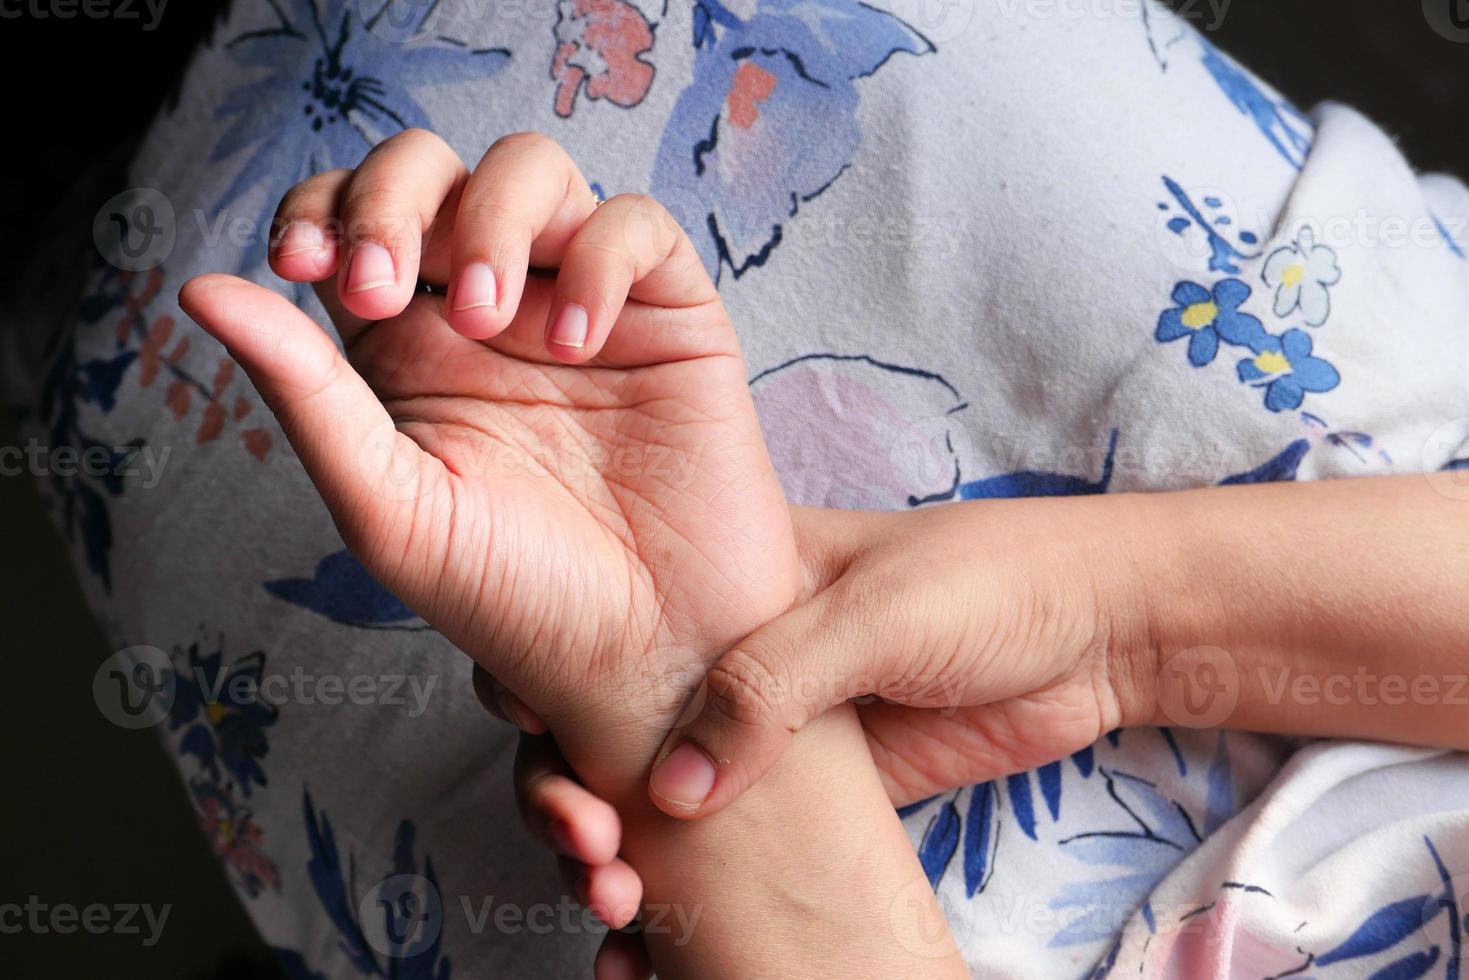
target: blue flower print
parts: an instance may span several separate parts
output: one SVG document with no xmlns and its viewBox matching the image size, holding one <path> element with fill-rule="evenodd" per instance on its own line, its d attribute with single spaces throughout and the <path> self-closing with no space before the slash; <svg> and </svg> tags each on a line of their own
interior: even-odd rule
<svg viewBox="0 0 1469 980">
<path fill-rule="evenodd" d="M 928 54 L 935 47 L 896 16 L 854 0 L 765 0 L 741 6 L 749 14 L 738 16 L 717 0 L 699 0 L 694 9 L 695 58 L 692 83 L 680 94 L 663 133 L 651 179 L 651 190 L 680 219 L 711 275 L 718 279 L 725 266 L 737 277 L 765 263 L 782 238 L 784 226 L 804 203 L 820 195 L 851 165 L 861 140 L 858 80 L 877 72 L 895 53 Z"/>
<path fill-rule="evenodd" d="M 415 853 L 417 832 L 413 820 L 403 819 L 392 837 L 389 873 L 363 894 L 358 876 L 359 858 L 349 847 L 344 861 L 327 811 L 315 807 L 309 788 L 303 787 L 303 807 L 310 858 L 305 869 L 323 909 L 337 933 L 336 950 L 347 958 L 348 965 L 318 973 L 299 951 L 277 949 L 289 976 L 296 980 L 318 980 L 326 976 L 364 976 L 395 980 L 452 980 L 451 960 L 442 952 L 444 911 L 440 888 L 432 859 L 425 854 L 421 865 Z"/>
<path fill-rule="evenodd" d="M 1437 229 L 1449 250 L 1460 260 L 1464 260 L 1469 257 L 1442 220 L 1437 215 L 1431 215 Z"/>
<path fill-rule="evenodd" d="M 1282 158 L 1297 170 L 1302 168 L 1315 134 L 1310 120 L 1291 103 L 1272 91 L 1253 75 L 1242 68 L 1201 35 L 1197 35 L 1202 51 L 1202 63 L 1231 103 L 1257 126 L 1260 132 Z"/>
<path fill-rule="evenodd" d="M 374 579 L 349 551 L 344 549 L 328 555 L 318 561 L 310 578 L 286 578 L 264 582 L 263 587 L 273 596 L 321 615 L 341 624 L 358 627 L 416 631 L 429 629 L 406 605 Z"/>
<path fill-rule="evenodd" d="M 1179 282 L 1171 295 L 1176 306 L 1160 314 L 1155 336 L 1159 342 L 1169 342 L 1189 336 L 1188 354 L 1190 362 L 1196 367 L 1206 366 L 1214 360 L 1221 340 L 1227 344 L 1255 348 L 1268 336 L 1257 317 L 1238 311 L 1239 306 L 1251 295 L 1250 287 L 1240 280 L 1232 278 L 1219 281 L 1211 291 L 1196 283 L 1188 281 Z"/>
<path fill-rule="evenodd" d="M 223 97 L 214 115 L 232 122 L 212 148 L 210 162 L 217 163 L 251 151 L 216 204 L 217 211 L 230 207 L 263 184 L 267 186 L 258 227 L 266 231 L 277 200 L 292 185 L 312 173 L 356 164 L 369 148 L 387 136 L 407 128 L 431 126 L 427 113 L 408 92 L 410 86 L 436 85 L 493 75 L 507 63 L 510 53 L 503 49 L 472 49 L 452 39 L 428 37 L 399 44 L 369 28 L 391 5 L 386 3 L 376 15 L 353 11 L 351 0 L 285 0 L 269 4 L 275 22 L 243 31 L 224 44 L 229 56 L 244 69 L 266 69 L 266 75 L 234 88 Z M 265 254 L 266 234 L 242 255 L 242 272 L 254 266 Z M 435 5 L 424 5 L 420 23 L 430 15 Z"/>
<path fill-rule="evenodd" d="M 1265 407 L 1275 412 L 1299 408 L 1306 392 L 1319 393 L 1333 390 L 1340 382 L 1340 375 L 1330 362 L 1312 355 L 1313 343 L 1309 334 L 1299 329 L 1291 329 L 1279 337 L 1270 336 L 1256 348 L 1255 357 L 1242 359 L 1238 364 L 1238 373 L 1241 381 L 1265 389 Z"/>
<path fill-rule="evenodd" d="M 1329 288 L 1342 278 L 1336 255 L 1331 248 L 1316 243 L 1314 231 L 1308 227 L 1303 227 L 1294 243 L 1274 250 L 1265 262 L 1262 277 L 1266 284 L 1276 289 L 1274 314 L 1282 318 L 1299 308 L 1307 326 L 1317 327 L 1325 323 L 1330 311 Z"/>
<path fill-rule="evenodd" d="M 175 667 L 175 696 L 169 712 L 170 730 L 185 729 L 178 748 L 179 754 L 196 756 L 202 769 L 218 781 L 221 767 L 234 779 L 240 792 L 248 798 L 253 785 L 266 786 L 266 776 L 258 761 L 268 753 L 267 729 L 277 721 L 277 709 L 261 697 L 260 687 L 264 669 L 264 653 L 258 651 L 225 666 L 222 648 L 202 656 L 197 643 L 190 645 L 181 664 Z"/>
</svg>

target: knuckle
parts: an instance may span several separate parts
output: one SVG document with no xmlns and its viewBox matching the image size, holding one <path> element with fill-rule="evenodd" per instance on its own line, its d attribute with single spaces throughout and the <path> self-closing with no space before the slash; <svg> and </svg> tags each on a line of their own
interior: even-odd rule
<svg viewBox="0 0 1469 980">
<path fill-rule="evenodd" d="M 411 148 L 430 150 L 437 150 L 447 145 L 439 135 L 429 130 L 419 127 L 410 127 L 394 135 L 389 141 Z"/>
<path fill-rule="evenodd" d="M 345 239 L 352 245 L 370 241 L 396 248 L 408 247 L 422 240 L 422 226 L 416 214 L 407 211 L 402 204 L 387 194 L 374 199 L 355 202 L 347 208 L 343 231 Z"/>
<path fill-rule="evenodd" d="M 298 183 L 288 190 L 282 198 L 278 211 L 282 215 L 294 215 L 328 210 L 335 198 L 336 191 L 354 173 L 349 169 L 341 168 L 314 175 Z"/>
<path fill-rule="evenodd" d="M 644 271 L 655 268 L 675 251 L 682 231 L 669 213 L 654 197 L 638 193 L 619 194 L 608 202 L 614 209 L 608 213 L 623 214 L 624 235 L 629 250 L 636 258 L 637 263 Z"/>
<path fill-rule="evenodd" d="M 562 264 L 563 268 L 570 266 L 582 269 L 600 270 L 603 276 L 618 272 L 629 279 L 637 274 L 639 264 L 635 255 L 626 247 L 620 247 L 614 242 L 592 238 L 577 238 L 567 247 Z"/>
<path fill-rule="evenodd" d="M 657 213 L 662 211 L 662 207 L 656 199 L 647 194 L 639 192 L 624 192 L 616 195 L 609 202 L 614 202 L 632 211 L 645 211 Z"/>
<path fill-rule="evenodd" d="M 486 156 L 508 152 L 519 154 L 538 154 L 554 151 L 559 153 L 561 149 L 558 143 L 550 137 L 542 133 L 533 131 L 523 131 L 505 135 L 496 140 L 489 149 Z"/>
<path fill-rule="evenodd" d="M 516 234 L 523 238 L 529 238 L 529 223 L 522 209 L 518 208 L 505 199 L 496 196 L 473 200 L 465 203 L 457 217 L 459 225 L 472 233 L 479 234 L 488 230 L 494 235 Z"/>
<path fill-rule="evenodd" d="M 659 230 L 661 237 L 669 232 L 672 221 L 671 216 L 657 199 L 645 194 L 632 192 L 616 195 L 611 201 L 626 212 L 629 222 Z"/>
<path fill-rule="evenodd" d="M 387 173 L 358 171 L 344 196 L 343 205 L 346 210 L 355 212 L 378 211 L 393 208 L 401 209 L 407 198 L 402 184 Z"/>
<path fill-rule="evenodd" d="M 412 127 L 400 131 L 384 139 L 371 148 L 367 155 L 367 159 L 377 158 L 387 154 L 395 154 L 402 152 L 422 154 L 435 153 L 448 146 L 437 134 L 422 128 Z"/>
<path fill-rule="evenodd" d="M 711 669 L 706 679 L 708 694 L 706 707 L 739 727 L 762 728 L 781 716 L 780 707 L 783 701 L 781 681 L 759 654 L 747 649 L 738 649 L 728 654 Z"/>
</svg>

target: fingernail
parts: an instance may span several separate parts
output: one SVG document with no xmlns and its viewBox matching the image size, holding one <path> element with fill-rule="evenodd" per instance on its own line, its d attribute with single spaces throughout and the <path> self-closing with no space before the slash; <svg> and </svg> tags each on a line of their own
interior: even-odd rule
<svg viewBox="0 0 1469 980">
<path fill-rule="evenodd" d="M 547 836 L 555 848 L 564 855 L 571 857 L 574 853 L 574 846 L 569 825 L 565 820 L 558 819 L 551 822 L 547 827 Z"/>
<path fill-rule="evenodd" d="M 357 247 L 353 255 L 348 281 L 348 293 L 358 293 L 396 284 L 396 271 L 391 253 L 383 246 L 374 242 L 364 242 Z"/>
<path fill-rule="evenodd" d="M 548 341 L 557 345 L 577 349 L 584 348 L 588 333 L 588 314 L 584 308 L 576 304 L 568 304 L 561 309 L 548 332 Z"/>
<path fill-rule="evenodd" d="M 494 272 L 486 263 L 474 263 L 464 268 L 460 275 L 454 295 L 454 311 L 458 311 L 495 306 L 497 302 L 497 287 Z"/>
<path fill-rule="evenodd" d="M 319 252 L 326 248 L 326 240 L 323 231 L 317 226 L 309 222 L 295 222 L 286 229 L 282 237 L 278 251 L 280 257 L 288 257 L 308 252 Z"/>
<path fill-rule="evenodd" d="M 652 792 L 662 799 L 681 808 L 694 809 L 703 804 L 710 794 L 715 783 L 716 771 L 712 760 L 700 749 L 691 743 L 685 742 L 673 750 L 652 772 L 650 782 Z"/>
</svg>

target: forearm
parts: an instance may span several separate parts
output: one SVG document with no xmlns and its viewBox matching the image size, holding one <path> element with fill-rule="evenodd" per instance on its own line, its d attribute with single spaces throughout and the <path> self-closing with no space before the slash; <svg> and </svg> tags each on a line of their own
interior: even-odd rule
<svg viewBox="0 0 1469 980">
<path fill-rule="evenodd" d="M 1151 721 L 1161 724 L 1215 723 L 1234 728 L 1306 735 L 1358 737 L 1469 749 L 1469 504 L 1442 495 L 1422 476 L 1223 488 L 1117 498 L 1109 545 L 1122 562 L 1116 573 L 1137 584 L 1139 600 L 1113 642 L 1129 645 L 1143 664 L 1130 675 L 1153 690 L 1132 692 L 1131 701 L 1151 706 Z"/>
<path fill-rule="evenodd" d="M 646 937 L 659 977 L 736 978 L 861 976 L 935 978 L 967 976 L 912 847 L 876 775 L 853 710 L 844 705 L 809 726 L 767 778 L 724 812 L 700 821 L 679 821 L 650 810 L 625 817 L 624 853 L 645 881 Z"/>
</svg>

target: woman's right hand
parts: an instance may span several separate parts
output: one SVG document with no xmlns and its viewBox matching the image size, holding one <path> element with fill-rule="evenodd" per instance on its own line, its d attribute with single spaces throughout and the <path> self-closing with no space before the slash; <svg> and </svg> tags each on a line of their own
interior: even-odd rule
<svg viewBox="0 0 1469 980">
<path fill-rule="evenodd" d="M 291 442 L 351 550 L 375 577 L 554 725 L 569 756 L 592 784 L 646 806 L 640 779 L 659 741 L 712 661 L 735 641 L 791 606 L 803 582 L 787 508 L 764 446 L 734 331 L 711 281 L 684 232 L 654 200 L 630 194 L 599 203 L 568 155 L 549 138 L 525 133 L 496 142 L 472 174 L 443 139 L 409 130 L 379 145 L 356 170 L 323 173 L 297 186 L 280 205 L 281 240 L 272 244 L 271 267 L 286 280 L 313 284 L 346 350 L 282 295 L 229 276 L 204 276 L 185 285 L 180 303 L 244 367 Z"/>
</svg>

